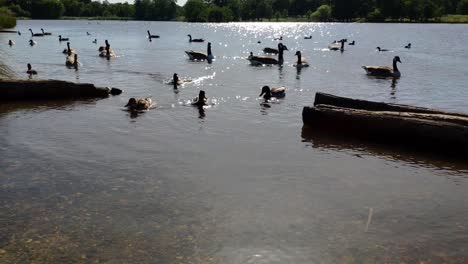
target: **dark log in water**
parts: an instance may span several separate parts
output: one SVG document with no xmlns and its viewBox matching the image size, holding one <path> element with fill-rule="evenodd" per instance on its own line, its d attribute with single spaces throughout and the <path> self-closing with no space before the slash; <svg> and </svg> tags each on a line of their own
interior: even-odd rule
<svg viewBox="0 0 468 264">
<path fill-rule="evenodd" d="M 82 83 L 84 84 L 55 80 L 0 80 L 0 101 L 19 100 L 55 99 L 78 98 L 97 98 L 120 94 L 122 91 L 116 88 L 97 87 L 92 84 Z"/>
<path fill-rule="evenodd" d="M 343 138 L 351 137 L 368 140 L 379 143 L 400 145 L 411 148 L 415 147 L 427 151 L 459 156 L 468 154 L 468 115 L 447 113 L 429 109 L 402 105 L 396 105 L 349 99 L 320 94 L 318 102 L 332 104 L 329 105 L 314 103 L 315 107 L 303 107 L 303 120 L 304 124 L 314 129 L 338 135 Z M 352 102 L 357 102 L 355 106 Z"/>
</svg>

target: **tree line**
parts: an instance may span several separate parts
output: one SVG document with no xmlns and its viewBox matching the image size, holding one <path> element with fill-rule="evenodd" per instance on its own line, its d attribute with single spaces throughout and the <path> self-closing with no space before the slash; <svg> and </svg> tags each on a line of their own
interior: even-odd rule
<svg viewBox="0 0 468 264">
<path fill-rule="evenodd" d="M 468 14 L 468 0 L 188 0 L 183 7 L 178 6 L 175 0 L 135 0 L 134 4 L 124 3 L 116 3 L 112 4 L 107 1 L 77 0 L 0 0 L 0 7 L 4 9 L 4 14 L 10 11 L 17 16 L 41 19 L 55 19 L 63 16 L 74 17 L 88 17 L 125 18 L 141 20 L 174 20 L 179 17 L 183 17 L 186 21 L 195 22 L 211 22 L 248 21 L 297 18 L 303 21 L 365 21 L 378 22 L 390 19 L 394 21 L 421 21 L 436 20 L 446 14 Z"/>
</svg>

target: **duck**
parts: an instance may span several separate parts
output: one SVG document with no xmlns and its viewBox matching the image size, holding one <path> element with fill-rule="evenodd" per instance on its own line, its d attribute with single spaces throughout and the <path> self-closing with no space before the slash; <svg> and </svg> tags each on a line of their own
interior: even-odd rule
<svg viewBox="0 0 468 264">
<path fill-rule="evenodd" d="M 15 45 L 15 42 L 11 40 L 9 40 L 8 45 L 11 46 Z"/>
<path fill-rule="evenodd" d="M 149 40 L 153 39 L 154 38 L 160 38 L 160 36 L 158 35 L 151 35 L 149 30 L 147 30 L 147 32 Z"/>
<path fill-rule="evenodd" d="M 248 58 L 247 58 L 251 63 L 253 65 L 265 65 L 282 64 L 284 59 L 283 58 L 283 54 L 284 50 L 288 50 L 286 46 L 285 47 L 282 43 L 278 43 L 278 60 L 274 58 L 268 57 L 256 56 L 255 57 L 251 51 L 250 54 Z"/>
<path fill-rule="evenodd" d="M 95 39 L 91 42 L 94 44 L 97 44 L 97 39 Z"/>
<path fill-rule="evenodd" d="M 41 30 L 44 36 L 47 35 L 51 35 L 53 34 L 49 32 L 45 32 L 43 28 L 41 28 Z"/>
<path fill-rule="evenodd" d="M 304 39 L 312 39 L 312 35 L 308 36 L 305 36 Z"/>
<path fill-rule="evenodd" d="M 367 73 L 367 75 L 379 77 L 390 77 L 399 78 L 401 75 L 400 71 L 399 71 L 397 66 L 397 62 L 401 63 L 400 57 L 396 55 L 393 59 L 393 68 L 384 66 L 362 66 L 362 67 Z"/>
<path fill-rule="evenodd" d="M 194 106 L 202 107 L 206 105 L 207 105 L 207 100 L 208 100 L 206 96 L 205 97 L 205 92 L 204 90 L 200 90 L 199 93 L 199 95 L 193 99 L 191 104 Z"/>
<path fill-rule="evenodd" d="M 33 46 L 37 44 L 37 42 L 31 39 L 32 40 L 29 40 L 30 47 L 31 46 Z"/>
<path fill-rule="evenodd" d="M 63 54 L 67 54 L 69 55 L 73 53 L 76 54 L 77 52 L 72 48 L 70 48 L 70 42 L 67 42 L 67 48 L 63 50 L 62 54 L 63 52 Z"/>
<path fill-rule="evenodd" d="M 295 65 L 293 66 L 298 67 L 309 67 L 309 66 L 308 62 L 303 59 L 302 58 L 301 53 L 300 51 L 296 51 L 295 56 L 299 57 L 298 58 L 298 59 Z"/>
<path fill-rule="evenodd" d="M 42 37 L 45 35 L 41 33 L 33 33 L 32 29 L 29 29 L 30 33 L 31 31 L 31 36 L 34 37 Z"/>
<path fill-rule="evenodd" d="M 411 47 L 411 43 L 408 43 L 405 47 L 406 49 L 410 49 Z"/>
<path fill-rule="evenodd" d="M 128 102 L 125 106 L 130 111 L 141 111 L 150 109 L 153 105 L 152 99 L 150 98 L 140 98 L 138 99 L 134 98 L 130 98 Z"/>
<path fill-rule="evenodd" d="M 58 36 L 59 38 L 60 43 L 62 41 L 69 41 L 69 38 L 62 38 L 62 36 L 60 35 Z"/>
<path fill-rule="evenodd" d="M 188 51 L 185 51 L 185 52 L 188 56 L 190 60 L 200 60 L 198 61 L 207 60 L 209 63 L 214 58 L 212 54 L 211 47 L 211 42 L 208 42 L 207 47 L 207 52 L 206 54 L 202 52 L 197 52 L 192 50 Z"/>
<path fill-rule="evenodd" d="M 347 45 L 355 45 L 355 41 L 354 40 Z"/>
<path fill-rule="evenodd" d="M 192 39 L 192 37 L 189 33 L 187 36 L 189 37 L 189 42 L 204 42 L 205 40 L 201 38 L 199 39 Z"/>
<path fill-rule="evenodd" d="M 92 35 L 88 32 L 86 32 L 87 36 L 88 36 Z"/>
<path fill-rule="evenodd" d="M 31 63 L 30 65 L 28 62 L 27 67 L 28 69 L 26 73 L 32 75 L 36 75 L 37 73 L 37 71 L 32 69 Z"/>
<path fill-rule="evenodd" d="M 78 66 L 78 56 L 75 52 L 75 54 L 71 54 L 68 56 L 67 56 L 65 64 L 68 67 L 73 67 L 77 68 Z"/>
<path fill-rule="evenodd" d="M 387 49 L 383 49 L 379 47 L 376 47 L 376 49 L 380 52 L 386 52 L 390 50 Z"/>
<path fill-rule="evenodd" d="M 279 38 L 274 38 L 274 40 L 281 40 L 279 41 L 283 40 L 283 38 L 281 35 Z"/>
<path fill-rule="evenodd" d="M 284 86 L 271 88 L 268 86 L 263 86 L 260 94 L 259 97 L 264 96 L 262 97 L 266 100 L 270 100 L 272 97 L 277 98 L 281 98 L 285 97 L 285 93 L 286 89 Z"/>
<path fill-rule="evenodd" d="M 339 51 L 337 50 L 344 51 L 344 46 L 345 40 L 343 39 L 339 41 L 335 41 L 330 45 L 328 46 L 329 50 L 334 51 Z"/>
<path fill-rule="evenodd" d="M 267 47 L 266 46 L 263 50 L 264 53 L 271 54 L 278 54 L 279 52 L 279 50 L 274 48 Z"/>
</svg>

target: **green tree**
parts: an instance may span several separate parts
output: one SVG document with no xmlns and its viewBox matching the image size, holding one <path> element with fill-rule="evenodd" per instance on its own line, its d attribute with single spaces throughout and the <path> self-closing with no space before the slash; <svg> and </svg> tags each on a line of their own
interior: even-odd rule
<svg viewBox="0 0 468 264">
<path fill-rule="evenodd" d="M 31 14 L 32 18 L 41 19 L 56 19 L 61 17 L 64 11 L 64 7 L 61 1 L 59 0 L 37 0 L 32 3 L 32 7 Z"/>
<path fill-rule="evenodd" d="M 460 14 L 464 15 L 468 15 L 468 0 L 462 0 L 458 3 L 457 8 L 457 13 Z"/>
<path fill-rule="evenodd" d="M 323 22 L 330 21 L 331 17 L 332 11 L 331 7 L 328 5 L 320 5 L 322 6 L 318 7 L 316 11 L 312 13 L 312 15 L 311 16 L 314 21 L 318 21 Z"/>
<path fill-rule="evenodd" d="M 207 12 L 207 7 L 205 3 L 204 3 L 200 0 L 188 0 L 184 6 L 184 9 L 185 19 L 190 22 L 203 22 L 207 20 L 207 16 L 206 18 Z"/>
</svg>

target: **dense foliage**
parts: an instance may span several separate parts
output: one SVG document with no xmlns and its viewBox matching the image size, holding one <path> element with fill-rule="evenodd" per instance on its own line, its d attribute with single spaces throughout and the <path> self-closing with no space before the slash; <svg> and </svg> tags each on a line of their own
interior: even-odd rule
<svg viewBox="0 0 468 264">
<path fill-rule="evenodd" d="M 3 28 L 12 28 L 16 26 L 16 17 L 15 19 L 14 14 L 12 11 L 5 7 L 0 7 L 0 29 Z"/>
<path fill-rule="evenodd" d="M 421 21 L 436 20 L 445 14 L 468 14 L 468 0 L 188 0 L 183 8 L 177 5 L 175 0 L 135 0 L 134 4 L 124 3 L 111 4 L 106 0 L 101 1 L 87 0 L 0 0 L 0 6 L 6 7 L 18 16 L 54 19 L 62 16 L 73 17 L 113 17 L 132 18 L 140 20 L 173 20 L 180 16 L 184 16 L 186 21 L 199 22 L 211 21 L 215 22 L 232 21 L 251 21 L 267 19 L 297 18 L 301 20 L 316 21 L 350 21 L 354 20 L 369 21 L 383 21 L 389 19 L 396 21 L 402 20 L 409 21 Z"/>
</svg>

